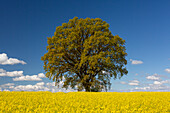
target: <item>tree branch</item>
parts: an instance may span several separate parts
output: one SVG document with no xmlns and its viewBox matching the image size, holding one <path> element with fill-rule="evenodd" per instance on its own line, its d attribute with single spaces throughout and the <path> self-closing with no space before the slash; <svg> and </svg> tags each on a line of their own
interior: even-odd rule
<svg viewBox="0 0 170 113">
<path fill-rule="evenodd" d="M 74 64 L 70 63 L 64 56 L 61 57 L 70 65 L 74 67 Z"/>
</svg>

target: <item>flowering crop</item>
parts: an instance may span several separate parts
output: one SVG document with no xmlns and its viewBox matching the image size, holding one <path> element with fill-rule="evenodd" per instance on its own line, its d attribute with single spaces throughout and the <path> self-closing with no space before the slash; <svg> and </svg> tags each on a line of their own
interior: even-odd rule
<svg viewBox="0 0 170 113">
<path fill-rule="evenodd" d="M 54 93 L 48 92 L 0 92 L 0 113 L 116 113 L 134 113 L 138 112 L 143 113 L 165 113 L 170 112 L 170 92 L 132 92 L 128 93 L 106 92 L 71 92 L 67 93 L 61 92 Z"/>
</svg>

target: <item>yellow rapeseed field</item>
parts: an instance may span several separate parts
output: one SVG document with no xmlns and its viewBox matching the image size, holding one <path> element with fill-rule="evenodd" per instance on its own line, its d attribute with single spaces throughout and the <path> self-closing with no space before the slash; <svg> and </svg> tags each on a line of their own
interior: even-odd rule
<svg viewBox="0 0 170 113">
<path fill-rule="evenodd" d="M 128 92 L 130 93 L 125 92 L 121 93 L 115 92 L 71 92 L 67 93 L 61 92 L 54 93 L 50 92 L 0 92 L 0 113 L 166 113 L 170 112 L 170 92 Z"/>
</svg>

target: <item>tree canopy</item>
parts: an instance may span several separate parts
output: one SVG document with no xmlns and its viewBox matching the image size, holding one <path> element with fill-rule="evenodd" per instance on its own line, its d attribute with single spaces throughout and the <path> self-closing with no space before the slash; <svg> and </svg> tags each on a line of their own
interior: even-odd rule
<svg viewBox="0 0 170 113">
<path fill-rule="evenodd" d="M 90 18 L 82 19 L 81 17 L 79 20 L 77 16 L 72 19 L 70 19 L 68 23 L 64 23 L 60 26 L 56 27 L 56 32 L 55 30 L 54 36 L 46 38 L 48 43 L 47 50 L 48 52 L 44 54 L 44 56 L 40 59 L 44 61 L 44 68 L 46 72 L 46 77 L 51 78 L 56 82 L 56 86 L 62 79 L 64 75 L 65 79 L 63 87 L 67 89 L 69 85 L 73 88 L 77 87 L 80 92 L 83 88 L 84 89 L 89 92 L 95 88 L 102 89 L 106 89 L 107 91 L 107 86 L 109 86 L 109 90 L 111 85 L 110 81 L 111 77 L 118 78 L 120 79 L 123 75 L 127 74 L 128 72 L 125 66 L 127 64 L 127 60 L 125 58 L 127 55 L 125 47 L 125 41 L 117 35 L 113 36 L 113 35 L 109 29 L 109 24 L 99 18 L 94 18 L 96 19 Z"/>
</svg>

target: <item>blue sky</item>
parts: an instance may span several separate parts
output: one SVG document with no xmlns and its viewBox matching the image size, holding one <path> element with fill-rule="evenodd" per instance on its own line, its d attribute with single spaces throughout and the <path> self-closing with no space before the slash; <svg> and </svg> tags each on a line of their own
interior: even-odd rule
<svg viewBox="0 0 170 113">
<path fill-rule="evenodd" d="M 170 32 L 169 28 L 170 24 L 170 1 L 166 0 L 162 1 L 158 0 L 109 0 L 96 0 L 92 1 L 88 0 L 84 1 L 78 0 L 64 0 L 60 1 L 44 0 L 35 0 L 24 1 L 20 0 L 16 1 L 4 0 L 6 1 L 0 1 L 0 72 L 0 91 L 7 90 L 13 91 L 16 90 L 31 90 L 35 91 L 39 90 L 58 91 L 65 91 L 64 89 L 55 87 L 53 81 L 44 77 L 43 62 L 39 59 L 46 53 L 47 37 L 53 36 L 56 27 L 59 26 L 68 21 L 76 16 L 79 18 L 84 18 L 88 17 L 93 18 L 100 18 L 110 24 L 110 30 L 113 35 L 117 35 L 126 40 L 126 47 L 128 55 L 127 57 L 128 65 L 126 66 L 129 72 L 128 75 L 124 75 L 120 80 L 111 79 L 112 84 L 111 91 L 170 91 L 170 44 Z M 70 87 L 67 91 L 74 91 Z"/>
</svg>

